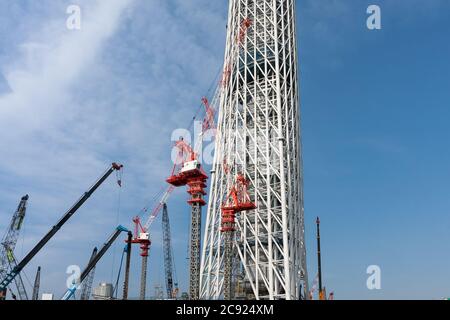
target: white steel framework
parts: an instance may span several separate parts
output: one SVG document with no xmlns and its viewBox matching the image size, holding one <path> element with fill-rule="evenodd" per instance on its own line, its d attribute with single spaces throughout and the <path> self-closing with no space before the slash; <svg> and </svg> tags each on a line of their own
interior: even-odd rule
<svg viewBox="0 0 450 320">
<path fill-rule="evenodd" d="M 233 241 L 233 298 L 262 299 L 300 299 L 308 290 L 304 228 L 302 155 L 301 148 L 295 16 L 295 0 L 230 0 L 224 70 L 217 133 L 215 159 L 211 175 L 211 185 L 201 262 L 200 299 L 222 299 L 224 295 L 224 234 L 220 233 L 221 221 L 221 208 L 236 174 L 242 173 L 249 182 L 249 194 L 258 209 L 240 213 L 237 217 L 236 230 Z"/>
</svg>

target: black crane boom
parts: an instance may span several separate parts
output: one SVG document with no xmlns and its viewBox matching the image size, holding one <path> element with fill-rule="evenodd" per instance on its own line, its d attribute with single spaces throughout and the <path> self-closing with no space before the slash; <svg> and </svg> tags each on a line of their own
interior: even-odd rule
<svg viewBox="0 0 450 320">
<path fill-rule="evenodd" d="M 124 167 L 114 162 L 111 166 L 95 184 L 66 212 L 56 225 L 55 224 L 52 228 L 38 243 L 27 255 L 5 278 L 1 280 L 0 287 L 0 293 L 5 291 L 6 288 L 32 259 L 48 242 L 60 229 L 75 213 L 90 197 L 111 174 L 115 171 L 119 171 Z"/>
</svg>

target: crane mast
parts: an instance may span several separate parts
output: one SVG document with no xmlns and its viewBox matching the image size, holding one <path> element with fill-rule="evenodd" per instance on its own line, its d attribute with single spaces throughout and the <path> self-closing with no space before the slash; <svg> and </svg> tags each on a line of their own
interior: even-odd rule
<svg viewBox="0 0 450 320">
<path fill-rule="evenodd" d="M 166 181 L 171 185 L 175 187 L 188 186 L 187 191 L 191 198 L 187 201 L 191 208 L 190 251 L 189 296 L 191 300 L 199 300 L 200 268 L 200 258 L 201 224 L 202 207 L 207 204 L 203 198 L 206 194 L 205 190 L 208 177 L 203 170 L 197 155 L 188 144 L 182 139 L 174 145 L 179 151 L 179 158 L 184 160 L 180 163 L 175 163 L 172 175 Z M 177 167 L 181 164 L 180 168 Z"/>
<path fill-rule="evenodd" d="M 163 248 L 165 272 L 166 287 L 167 297 L 169 299 L 176 299 L 178 288 L 178 284 L 174 280 L 174 274 L 173 270 L 174 266 L 173 263 L 173 259 L 171 239 L 170 225 L 169 216 L 166 203 L 163 208 L 162 220 L 163 234 Z"/>
<path fill-rule="evenodd" d="M 18 291 L 17 292 L 19 296 L 20 300 L 28 300 L 28 295 L 24 285 L 23 280 L 20 273 L 18 275 L 14 280 L 16 286 Z M 13 252 L 12 251 L 10 252 L 9 261 L 10 269 L 8 270 L 13 270 L 16 265 L 17 265 L 17 261 L 15 257 Z"/>
<path fill-rule="evenodd" d="M 16 266 L 14 252 L 16 246 L 26 213 L 27 203 L 29 199 L 29 195 L 24 195 L 21 199 L 16 211 L 13 216 L 8 229 L 6 233 L 1 242 L 0 249 L 0 279 L 3 279 L 7 275 L 8 271 Z M 18 288 L 19 296 L 24 300 L 23 294 L 24 291 L 22 278 L 16 281 L 16 285 Z M 0 290 L 0 300 L 6 298 L 6 287 Z"/>
<path fill-rule="evenodd" d="M 41 271 L 41 267 L 39 266 L 37 270 L 37 271 L 34 284 L 32 296 L 32 300 L 39 300 L 40 281 Z"/>
<path fill-rule="evenodd" d="M 147 280 L 148 260 L 148 248 L 144 248 L 144 250 L 141 246 L 142 251 L 141 255 L 142 259 L 141 270 L 141 274 L 140 293 L 140 300 L 145 300 L 146 298 L 146 284 Z"/>
<path fill-rule="evenodd" d="M 129 281 L 130 271 L 131 259 L 132 239 L 133 236 L 131 232 L 128 232 L 127 244 L 125 249 L 127 254 L 126 259 L 125 277 L 124 281 L 123 290 L 123 300 L 128 300 Z"/>
<path fill-rule="evenodd" d="M 256 205 L 250 199 L 248 192 L 248 182 L 242 174 L 237 174 L 236 183 L 232 186 L 228 196 L 222 207 L 222 224 L 221 231 L 224 235 L 224 300 L 233 300 L 232 272 L 233 262 L 233 249 L 236 226 L 236 214 L 245 211 L 256 209 Z"/>
<path fill-rule="evenodd" d="M 95 274 L 95 266 L 90 272 L 85 280 L 82 285 L 80 300 L 89 300 L 92 290 L 92 286 Z M 89 263 L 91 263 L 94 259 L 97 254 L 98 251 L 97 247 L 95 247 L 90 258 Z"/>
<path fill-rule="evenodd" d="M 318 216 L 316 220 L 317 230 L 317 247 L 318 267 L 318 276 L 319 300 L 325 300 L 325 295 L 322 283 L 322 273 L 321 254 L 321 250 L 320 243 L 321 245 L 320 238 L 320 220 Z"/>
<path fill-rule="evenodd" d="M 111 166 L 91 188 L 86 192 L 82 196 L 63 216 L 39 242 L 35 246 L 12 271 L 5 276 L 2 276 L 0 284 L 0 298 L 6 289 L 9 285 L 20 273 L 23 269 L 34 257 L 53 237 L 61 228 L 77 211 L 90 197 L 103 183 L 113 172 L 122 170 L 123 166 L 115 163 L 114 162 Z M 117 184 L 121 185 L 121 181 L 119 179 Z"/>
<path fill-rule="evenodd" d="M 140 289 L 140 300 L 145 300 L 146 293 L 147 273 L 148 263 L 148 259 L 149 251 L 151 243 L 148 231 L 142 225 L 139 217 L 134 217 L 133 221 L 135 225 L 134 235 L 131 241 L 131 243 L 139 245 L 141 250 L 140 255 L 142 258 L 141 266 Z"/>
</svg>

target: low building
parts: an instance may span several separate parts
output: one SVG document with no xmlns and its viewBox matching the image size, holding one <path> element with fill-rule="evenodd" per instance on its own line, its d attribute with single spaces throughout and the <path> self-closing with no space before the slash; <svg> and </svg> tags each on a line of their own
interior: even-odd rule
<svg viewBox="0 0 450 320">
<path fill-rule="evenodd" d="M 113 289 L 113 285 L 109 283 L 100 283 L 100 285 L 98 287 L 94 288 L 93 295 L 94 300 L 113 300 L 113 294 L 114 290 Z"/>
<path fill-rule="evenodd" d="M 49 301 L 54 300 L 54 294 L 50 293 L 43 293 L 42 296 L 42 300 L 44 300 Z"/>
</svg>

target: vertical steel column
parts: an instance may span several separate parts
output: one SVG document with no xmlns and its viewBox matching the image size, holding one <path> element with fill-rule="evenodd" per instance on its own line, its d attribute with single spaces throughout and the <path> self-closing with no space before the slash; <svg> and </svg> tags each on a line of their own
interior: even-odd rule
<svg viewBox="0 0 450 320">
<path fill-rule="evenodd" d="M 202 209 L 200 203 L 194 202 L 191 206 L 191 227 L 190 250 L 190 273 L 189 286 L 190 300 L 199 300 L 199 292 L 200 270 L 200 249 L 201 227 L 201 213 Z"/>
<path fill-rule="evenodd" d="M 143 255 L 142 258 L 141 276 L 140 291 L 140 300 L 145 300 L 146 298 L 146 292 L 147 272 L 147 267 L 148 257 L 147 255 Z"/>
</svg>

